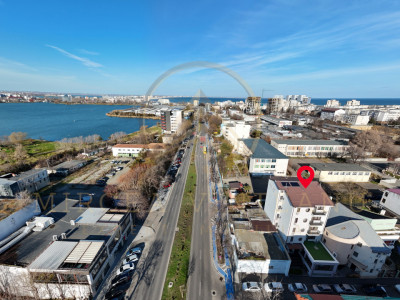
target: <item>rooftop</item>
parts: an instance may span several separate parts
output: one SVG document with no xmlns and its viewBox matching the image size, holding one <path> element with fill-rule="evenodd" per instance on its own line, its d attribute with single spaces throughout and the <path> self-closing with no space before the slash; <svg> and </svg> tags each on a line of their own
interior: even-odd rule
<svg viewBox="0 0 400 300">
<path fill-rule="evenodd" d="M 332 206 L 334 205 L 332 201 L 326 193 L 318 182 L 312 181 L 306 189 L 299 183 L 298 179 L 293 177 L 294 178 L 271 179 L 274 180 L 279 190 L 284 190 L 286 193 L 293 207 L 303 207 L 326 206 Z"/>
<path fill-rule="evenodd" d="M 297 145 L 315 145 L 319 146 L 328 145 L 348 145 L 348 142 L 340 140 L 300 140 L 289 139 L 285 140 L 273 140 L 274 142 L 278 144 Z"/>
<path fill-rule="evenodd" d="M 278 150 L 272 146 L 262 139 L 243 139 L 243 141 L 248 149 L 252 152 L 252 158 L 261 158 L 284 159 L 288 159 L 288 157 L 283 154 Z"/>
<path fill-rule="evenodd" d="M 15 181 L 23 179 L 39 173 L 45 171 L 47 175 L 47 171 L 43 168 L 39 168 L 37 169 L 32 169 L 21 173 L 15 176 L 10 178 L 10 180 Z"/>
<path fill-rule="evenodd" d="M 326 249 L 320 242 L 304 241 L 303 245 L 308 251 L 310 253 L 314 260 L 325 261 L 334 261 L 334 259 Z"/>
<path fill-rule="evenodd" d="M 67 169 L 71 168 L 83 163 L 86 163 L 86 161 L 82 160 L 69 160 L 71 161 L 66 161 L 57 165 L 51 168 L 54 169 L 61 169 L 59 168 Z"/>
<path fill-rule="evenodd" d="M 239 253 L 239 258 L 246 258 L 257 257 L 274 260 L 288 260 L 289 258 L 283 245 L 279 237 L 278 233 L 266 233 L 242 229 L 238 229 L 234 232 L 238 242 L 240 254 Z"/>
<path fill-rule="evenodd" d="M 105 222 L 101 221 L 83 224 L 75 225 L 71 225 L 71 220 L 76 220 L 80 218 L 85 220 L 85 211 L 92 210 L 82 207 L 74 207 L 80 201 L 67 199 L 48 212 L 46 216 L 54 218 L 54 223 L 42 231 L 37 231 L 33 232 L 6 251 L 0 255 L 0 263 L 3 264 L 25 266 L 29 265 L 45 251 L 53 241 L 53 235 L 60 237 L 62 233 L 66 233 L 66 239 L 62 241 L 79 242 L 80 240 L 99 241 L 107 242 L 114 233 L 117 228 L 118 222 Z M 103 215 L 106 215 L 107 209 L 105 209 Z"/>
<path fill-rule="evenodd" d="M 371 172 L 368 169 L 357 164 L 345 163 L 311 163 L 310 166 L 317 170 L 322 171 L 356 171 Z"/>
</svg>

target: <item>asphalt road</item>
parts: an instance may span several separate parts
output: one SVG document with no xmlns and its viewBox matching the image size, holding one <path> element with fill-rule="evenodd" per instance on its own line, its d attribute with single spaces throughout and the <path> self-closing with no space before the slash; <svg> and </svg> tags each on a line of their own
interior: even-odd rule
<svg viewBox="0 0 400 300">
<path fill-rule="evenodd" d="M 193 300 L 198 299 L 224 299 L 225 291 L 224 282 L 220 280 L 212 258 L 211 239 L 209 209 L 209 194 L 208 167 L 206 156 L 203 152 L 203 146 L 198 140 L 195 159 L 197 173 L 196 194 L 193 221 L 190 260 L 190 273 L 188 281 L 188 286 L 187 299 Z M 205 136 L 205 126 L 202 124 L 201 136 Z"/>
<path fill-rule="evenodd" d="M 160 225 L 157 230 L 154 241 L 149 247 L 148 251 L 144 252 L 137 267 L 131 286 L 125 299 L 135 299 L 139 300 L 148 299 L 156 300 L 161 299 L 163 289 L 171 251 L 174 239 L 182 198 L 185 186 L 191 155 L 193 148 L 193 140 L 189 142 L 190 149 L 187 149 L 183 157 L 181 166 L 172 189 L 170 196 L 163 215 L 160 220 Z"/>
</svg>

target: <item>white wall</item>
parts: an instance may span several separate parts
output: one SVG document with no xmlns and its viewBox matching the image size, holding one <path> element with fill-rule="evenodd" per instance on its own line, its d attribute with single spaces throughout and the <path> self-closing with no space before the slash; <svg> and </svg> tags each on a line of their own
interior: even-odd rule
<svg viewBox="0 0 400 300">
<path fill-rule="evenodd" d="M 272 163 L 272 159 L 262 158 L 250 158 L 249 171 L 251 173 L 267 173 L 265 174 L 271 173 L 274 175 L 284 176 L 286 175 L 288 163 L 289 159 L 273 159 L 276 161 Z M 260 162 L 256 162 L 257 159 Z M 266 166 L 270 166 L 267 169 Z M 264 162 L 261 161 L 264 160 Z M 263 166 L 263 168 L 260 167 Z M 271 167 L 274 166 L 273 168 Z"/>
<path fill-rule="evenodd" d="M 283 274 L 286 276 L 288 276 L 291 260 L 249 260 L 251 259 L 245 260 L 239 259 L 237 262 L 237 272 L 248 273 L 248 274 L 253 273 L 276 274 Z"/>
<path fill-rule="evenodd" d="M 351 172 L 345 171 L 347 172 L 341 171 L 320 171 L 319 174 L 319 181 L 322 182 L 368 182 L 370 177 L 371 172 L 367 171 L 368 172 Z"/>
<path fill-rule="evenodd" d="M 0 240 L 2 240 L 23 226 L 27 224 L 24 223 L 34 216 L 40 215 L 41 211 L 36 199 L 32 203 L 21 209 L 12 214 L 6 218 L 0 221 Z"/>
<path fill-rule="evenodd" d="M 387 190 L 388 191 L 385 191 L 381 198 L 380 205 L 385 209 L 386 209 L 400 217 L 400 195 L 393 192 L 391 192 Z"/>
</svg>

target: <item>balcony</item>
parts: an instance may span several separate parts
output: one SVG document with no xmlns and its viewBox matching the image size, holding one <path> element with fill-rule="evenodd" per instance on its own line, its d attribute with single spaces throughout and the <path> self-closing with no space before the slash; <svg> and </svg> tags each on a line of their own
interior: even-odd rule
<svg viewBox="0 0 400 300">
<path fill-rule="evenodd" d="M 314 219 L 313 218 L 310 222 L 310 226 L 311 225 L 319 226 L 324 224 L 323 223 L 322 220 Z"/>
<path fill-rule="evenodd" d="M 314 209 L 312 212 L 313 215 L 325 215 L 328 213 L 322 209 Z"/>
<path fill-rule="evenodd" d="M 309 229 L 307 232 L 308 235 L 320 235 L 321 233 L 319 230 L 315 229 Z"/>
</svg>

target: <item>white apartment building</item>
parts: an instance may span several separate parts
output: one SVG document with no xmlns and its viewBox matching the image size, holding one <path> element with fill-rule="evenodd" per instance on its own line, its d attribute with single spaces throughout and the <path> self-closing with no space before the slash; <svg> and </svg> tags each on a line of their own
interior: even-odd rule
<svg viewBox="0 0 400 300">
<path fill-rule="evenodd" d="M 345 116 L 344 114 L 342 118 L 343 122 L 344 122 L 354 126 L 363 126 L 367 125 L 370 119 L 370 116 L 366 115 L 352 114 L 346 114 Z"/>
<path fill-rule="evenodd" d="M 249 172 L 253 174 L 273 175 L 278 176 L 284 176 L 286 175 L 289 158 L 280 152 L 265 141 L 261 139 L 242 139 L 242 154 L 249 156 Z"/>
<path fill-rule="evenodd" d="M 354 99 L 352 100 L 347 101 L 346 106 L 360 106 L 360 101 Z"/>
<path fill-rule="evenodd" d="M 387 189 L 383 194 L 379 204 L 381 207 L 387 214 L 397 216 L 395 217 L 400 218 L 400 189 Z"/>
<path fill-rule="evenodd" d="M 314 169 L 315 173 L 315 178 L 319 179 L 320 182 L 368 182 L 371 174 L 371 171 L 357 164 L 343 163 L 311 163 L 310 166 Z"/>
<path fill-rule="evenodd" d="M 310 104 L 311 102 L 311 98 L 305 95 L 287 95 L 286 98 L 287 101 L 297 101 L 301 104 Z"/>
<path fill-rule="evenodd" d="M 292 157 L 324 157 L 332 155 L 337 155 L 342 156 L 346 155 L 346 152 L 348 147 L 348 142 L 339 140 L 299 140 L 290 139 L 286 140 L 272 140 L 271 145 L 277 149 L 285 155 Z"/>
<path fill-rule="evenodd" d="M 379 122 L 387 122 L 392 120 L 396 120 L 400 118 L 400 109 L 392 109 L 394 110 L 382 111 L 378 112 L 376 115 L 376 120 Z"/>
<path fill-rule="evenodd" d="M 340 103 L 339 101 L 335 99 L 330 99 L 332 100 L 327 100 L 327 102 L 325 106 L 326 107 L 340 107 Z"/>
<path fill-rule="evenodd" d="M 245 121 L 235 121 L 228 119 L 226 119 L 222 121 L 221 126 L 221 132 L 226 139 L 233 145 L 233 150 L 239 152 L 241 152 L 240 146 L 241 147 L 240 143 L 241 139 L 245 139 L 250 137 L 250 134 L 251 126 L 246 124 Z"/>
<path fill-rule="evenodd" d="M 336 108 L 325 108 L 321 110 L 321 114 L 320 118 L 323 120 L 325 119 L 334 121 L 338 121 L 342 119 L 342 118 L 345 114 L 346 113 L 345 110 Z"/>
<path fill-rule="evenodd" d="M 328 249 L 332 252 L 341 265 L 345 265 L 362 277 L 377 277 L 382 271 L 382 267 L 386 259 L 390 255 L 391 250 L 383 241 L 367 221 L 340 203 L 337 203 L 330 213 L 327 225 L 324 231 L 323 242 Z"/>
<path fill-rule="evenodd" d="M 305 241 L 320 241 L 330 210 L 333 206 L 333 203 L 318 182 L 313 181 L 307 188 L 303 187 L 296 178 L 289 178 L 275 179 L 269 179 L 266 197 L 264 210 L 281 235 L 283 240 L 288 244 L 301 243 Z"/>
<path fill-rule="evenodd" d="M 168 134 L 175 133 L 179 132 L 179 128 L 181 124 L 183 121 L 183 111 L 180 109 L 166 109 L 168 110 L 163 110 L 161 113 L 161 125 L 163 134 Z"/>
<path fill-rule="evenodd" d="M 149 144 L 118 144 L 113 146 L 112 148 L 112 152 L 114 157 L 138 157 L 141 152 L 148 151 L 164 151 L 165 149 L 165 145 L 161 143 L 151 143 Z"/>
</svg>

